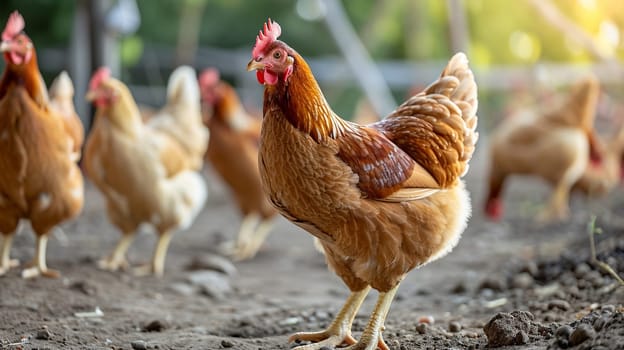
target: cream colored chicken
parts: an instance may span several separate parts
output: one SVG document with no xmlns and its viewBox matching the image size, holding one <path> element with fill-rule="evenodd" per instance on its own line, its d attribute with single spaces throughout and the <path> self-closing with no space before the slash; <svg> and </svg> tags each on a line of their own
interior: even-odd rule
<svg viewBox="0 0 624 350">
<path fill-rule="evenodd" d="M 534 175 L 542 178 L 551 184 L 554 188 L 547 207 L 541 212 L 538 219 L 543 222 L 561 220 L 569 216 L 568 200 L 572 186 L 579 181 L 588 167 L 591 155 L 598 158 L 603 151 L 593 126 L 599 91 L 598 81 L 591 75 L 577 82 L 568 95 L 555 106 L 544 113 L 539 114 L 532 110 L 525 110 L 507 120 L 491 135 L 490 144 L 491 159 L 489 181 L 489 191 L 486 203 L 486 214 L 495 220 L 502 216 L 502 205 L 501 196 L 505 180 L 510 176 L 515 174 Z"/>
<path fill-rule="evenodd" d="M 102 68 L 93 75 L 87 98 L 95 103 L 97 110 L 95 122 L 86 144 L 84 160 L 87 175 L 105 196 L 108 215 L 113 224 L 121 230 L 122 237 L 111 255 L 100 262 L 100 268 L 115 270 L 127 266 L 125 255 L 140 225 L 150 224 L 160 236 L 151 263 L 136 270 L 138 274 L 154 274 L 159 276 L 163 274 L 166 251 L 173 233 L 188 228 L 200 211 L 206 199 L 206 189 L 204 180 L 177 140 L 166 133 L 143 123 L 138 108 L 126 86 L 120 81 L 111 77 L 108 69 Z"/>
<path fill-rule="evenodd" d="M 181 144 L 193 168 L 197 170 L 202 169 L 204 155 L 208 146 L 209 132 L 203 125 L 201 112 L 200 95 L 195 70 L 188 66 L 179 66 L 170 76 L 167 87 L 167 104 L 148 118 L 148 123 L 151 128 L 156 129 L 168 134 Z"/>
</svg>

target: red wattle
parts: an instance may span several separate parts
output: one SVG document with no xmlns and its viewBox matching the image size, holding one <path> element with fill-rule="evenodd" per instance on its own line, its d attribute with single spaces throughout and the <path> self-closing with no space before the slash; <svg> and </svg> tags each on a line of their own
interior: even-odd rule
<svg viewBox="0 0 624 350">
<path fill-rule="evenodd" d="M 264 70 L 264 80 L 267 84 L 274 85 L 278 82 L 278 75 L 268 71 L 269 70 Z"/>
<path fill-rule="evenodd" d="M 257 70 L 256 73 L 258 82 L 262 85 L 264 85 L 265 82 L 264 77 L 264 70 Z"/>
</svg>

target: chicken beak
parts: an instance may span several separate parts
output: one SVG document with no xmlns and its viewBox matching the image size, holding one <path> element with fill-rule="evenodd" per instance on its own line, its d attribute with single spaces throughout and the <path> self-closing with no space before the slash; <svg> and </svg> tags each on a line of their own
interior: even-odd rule
<svg viewBox="0 0 624 350">
<path fill-rule="evenodd" d="M 247 66 L 247 71 L 257 70 L 261 70 L 265 68 L 265 66 L 263 63 L 259 62 L 254 59 L 253 59 L 251 60 L 250 60 Z"/>
<path fill-rule="evenodd" d="M 2 41 L 0 45 L 0 52 L 6 52 L 11 51 L 11 42 L 9 41 Z"/>
<path fill-rule="evenodd" d="M 90 91 L 88 91 L 85 96 L 86 101 L 91 102 L 95 101 L 97 98 L 97 92 L 92 90 Z"/>
</svg>

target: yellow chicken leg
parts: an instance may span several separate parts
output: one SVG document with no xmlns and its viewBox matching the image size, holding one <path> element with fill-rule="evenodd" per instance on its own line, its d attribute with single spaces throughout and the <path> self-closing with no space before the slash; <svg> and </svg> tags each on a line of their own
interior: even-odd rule
<svg viewBox="0 0 624 350">
<path fill-rule="evenodd" d="M 172 231 L 164 231 L 160 236 L 157 243 L 153 256 L 151 264 L 147 264 L 136 268 L 134 270 L 135 275 L 140 276 L 144 276 L 152 274 L 158 277 L 162 277 L 164 274 L 164 268 L 165 260 L 167 252 L 172 236 Z"/>
<path fill-rule="evenodd" d="M 253 258 L 257 253 L 269 234 L 273 226 L 273 221 L 269 219 L 261 221 L 242 241 L 239 237 L 236 251 L 233 255 L 233 260 L 239 261 Z"/>
<path fill-rule="evenodd" d="M 296 333 L 289 337 L 288 342 L 301 341 L 310 341 L 315 343 L 296 347 L 290 350 L 317 350 L 326 347 L 335 347 L 345 343 L 354 345 L 355 341 L 351 334 L 351 326 L 356 314 L 369 291 L 370 291 L 370 285 L 364 289 L 360 291 L 351 293 L 341 310 L 331 324 L 326 330 L 318 332 L 304 332 Z"/>
<path fill-rule="evenodd" d="M 35 257 L 33 262 L 33 266 L 22 271 L 22 277 L 26 279 L 41 276 L 52 278 L 56 278 L 60 277 L 60 272 L 47 268 L 46 260 L 46 256 L 47 242 L 48 238 L 46 234 L 38 235 L 36 244 L 36 248 Z"/>
<path fill-rule="evenodd" d="M 5 235 L 2 239 L 0 246 L 0 276 L 4 275 L 9 270 L 14 267 L 19 266 L 19 261 L 16 259 L 10 259 L 10 252 L 14 235 L 14 231 L 13 233 Z"/>
<path fill-rule="evenodd" d="M 572 184 L 570 184 L 566 181 L 563 180 L 558 183 L 553 192 L 547 207 L 542 211 L 537 220 L 542 223 L 547 223 L 566 219 L 569 215 L 569 195 Z"/>
<path fill-rule="evenodd" d="M 253 213 L 244 217 L 240 227 L 239 232 L 235 241 L 227 242 L 221 250 L 226 254 L 232 256 L 234 260 L 239 261 L 247 259 L 256 254 L 254 250 L 250 255 L 251 245 L 253 245 L 254 235 L 260 219 L 259 214 Z"/>
<path fill-rule="evenodd" d="M 394 288 L 389 291 L 384 293 L 380 293 L 376 306 L 360 339 L 356 344 L 345 348 L 345 350 L 375 350 L 378 348 L 382 350 L 390 350 L 383 340 L 382 333 L 384 327 L 384 323 L 393 300 L 400 284 L 397 284 Z"/>
<path fill-rule="evenodd" d="M 98 262 L 98 268 L 111 271 L 117 271 L 117 270 L 126 268 L 128 265 L 126 258 L 126 254 L 128 249 L 134 238 L 135 234 L 133 233 L 124 233 L 118 242 L 115 248 L 109 257 L 103 259 Z"/>
</svg>

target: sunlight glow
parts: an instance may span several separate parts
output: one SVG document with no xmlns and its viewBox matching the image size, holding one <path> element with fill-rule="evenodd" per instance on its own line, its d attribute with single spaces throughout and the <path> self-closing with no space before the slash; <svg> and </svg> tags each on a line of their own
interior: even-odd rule
<svg viewBox="0 0 624 350">
<path fill-rule="evenodd" d="M 609 20 L 605 20 L 600 23 L 600 28 L 598 34 L 601 40 L 602 40 L 611 47 L 615 47 L 619 44 L 620 40 L 620 34 L 619 29 L 613 21 Z"/>
<path fill-rule="evenodd" d="M 525 61 L 534 62 L 539 58 L 540 52 L 540 45 L 539 40 L 532 35 L 528 33 L 521 31 L 515 31 L 510 35 L 509 40 L 509 45 L 510 49 L 515 56 Z"/>
</svg>

